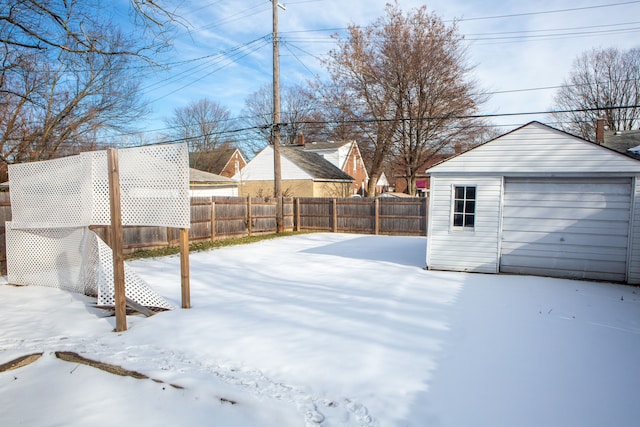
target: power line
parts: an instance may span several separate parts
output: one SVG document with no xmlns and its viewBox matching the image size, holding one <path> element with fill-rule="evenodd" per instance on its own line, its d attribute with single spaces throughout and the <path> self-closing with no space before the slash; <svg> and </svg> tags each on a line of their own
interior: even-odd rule
<svg viewBox="0 0 640 427">
<path fill-rule="evenodd" d="M 456 19 L 457 22 L 482 20 L 499 19 L 526 16 L 549 14 L 569 12 L 574 11 L 587 10 L 612 7 L 640 3 L 640 1 L 630 1 L 628 2 L 615 3 L 609 4 L 588 6 L 582 7 L 571 8 L 551 10 L 534 12 L 530 12 L 511 14 L 491 16 L 482 17 L 468 18 Z"/>
<path fill-rule="evenodd" d="M 410 122 L 436 120 L 455 120 L 478 119 L 487 119 L 501 117 L 509 117 L 535 115 L 551 115 L 571 113 L 590 112 L 615 109 L 619 110 L 640 108 L 640 104 L 636 105 L 624 106 L 615 106 L 574 109 L 526 112 L 483 114 L 452 116 L 436 116 L 413 118 L 368 119 L 337 120 L 328 120 L 298 121 L 297 124 L 314 125 L 362 124 L 405 122 Z M 262 126 L 251 126 L 247 127 L 207 133 L 195 136 L 160 141 L 153 144 L 187 142 L 194 139 L 211 136 L 231 135 L 243 132 L 259 130 Z M 506 125 L 485 124 L 484 127 L 503 127 Z M 291 123 L 279 123 L 280 126 L 286 126 Z"/>
<path fill-rule="evenodd" d="M 265 45 L 267 36 L 264 36 L 220 52 L 212 56 L 217 57 L 215 61 L 211 61 L 199 64 L 189 69 L 183 71 L 161 80 L 155 82 L 143 88 L 142 91 L 146 91 L 152 89 L 156 89 L 167 85 L 173 80 L 179 80 L 185 77 L 188 77 L 196 73 L 198 69 L 218 63 L 224 60 L 228 60 L 230 56 L 242 53 L 244 49 L 249 49 L 250 47 L 254 51 Z M 257 46 L 255 46 L 256 43 L 261 43 Z"/>
</svg>

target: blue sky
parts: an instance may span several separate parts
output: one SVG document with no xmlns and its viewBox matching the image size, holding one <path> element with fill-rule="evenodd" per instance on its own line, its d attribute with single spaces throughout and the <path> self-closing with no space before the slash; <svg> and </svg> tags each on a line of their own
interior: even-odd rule
<svg viewBox="0 0 640 427">
<path fill-rule="evenodd" d="M 555 89 L 539 89 L 558 87 L 568 75 L 572 62 L 578 55 L 593 48 L 616 47 L 623 50 L 640 46 L 640 1 L 631 2 L 599 0 L 580 1 L 564 0 L 530 2 L 510 1 L 437 0 L 426 3 L 428 8 L 447 22 L 458 19 L 459 30 L 465 37 L 470 63 L 474 65 L 473 76 L 485 90 L 494 94 L 481 111 L 484 115 L 544 111 L 551 109 Z M 206 96 L 226 107 L 235 115 L 241 115 L 246 97 L 271 81 L 272 57 L 270 35 L 272 30 L 271 2 L 267 0 L 182 1 L 175 11 L 189 22 L 190 28 L 178 28 L 174 38 L 174 50 L 157 59 L 162 64 L 188 61 L 165 70 L 148 73 L 143 81 L 144 97 L 151 101 L 153 113 L 137 125 L 150 137 L 163 131 L 153 132 L 165 127 L 164 120 L 177 108 Z M 384 14 L 386 0 L 291 0 L 279 14 L 281 69 L 281 85 L 290 85 L 325 76 L 320 60 L 335 45 L 330 35 L 337 33 L 343 34 L 348 24 L 367 25 Z M 493 122 L 500 125 L 501 133 L 532 120 L 550 121 L 546 115 L 524 115 L 492 118 Z M 426 2 L 412 0 L 399 0 L 400 6 L 405 12 Z"/>
</svg>

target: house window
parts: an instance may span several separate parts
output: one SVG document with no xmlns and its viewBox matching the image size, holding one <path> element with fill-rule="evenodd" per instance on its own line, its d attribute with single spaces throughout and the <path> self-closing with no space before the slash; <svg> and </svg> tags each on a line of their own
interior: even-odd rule
<svg viewBox="0 0 640 427">
<path fill-rule="evenodd" d="M 456 227 L 473 228 L 475 223 L 476 186 L 454 186 L 454 199 L 453 226 Z"/>
</svg>

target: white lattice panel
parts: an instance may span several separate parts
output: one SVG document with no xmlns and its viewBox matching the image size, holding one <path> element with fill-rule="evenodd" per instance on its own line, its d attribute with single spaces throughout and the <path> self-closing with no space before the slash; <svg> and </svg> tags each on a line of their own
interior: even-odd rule
<svg viewBox="0 0 640 427">
<path fill-rule="evenodd" d="M 110 224 L 110 206 L 107 159 L 107 151 L 96 151 L 54 160 L 11 165 L 9 167 L 13 221 L 15 227 L 32 228 L 55 228 Z M 121 193 L 122 225 L 163 226 L 177 228 L 190 228 L 190 216 L 188 149 L 187 144 L 172 144 L 129 148 L 118 150 Z"/>
<path fill-rule="evenodd" d="M 8 282 L 12 284 L 53 287 L 98 297 L 97 304 L 103 306 L 114 306 L 113 258 L 111 249 L 94 233 L 85 227 L 50 229 L 15 229 L 10 222 L 6 222 L 7 252 L 12 254 L 7 260 Z M 126 296 L 143 306 L 167 309 L 175 308 L 151 289 L 147 283 L 136 274 L 129 266 L 125 264 L 125 282 Z"/>
<path fill-rule="evenodd" d="M 100 239 L 96 235 L 96 247 L 99 254 L 100 264 L 96 268 L 98 278 L 97 282 L 98 290 L 98 295 L 97 304 L 101 306 L 115 306 L 115 297 L 113 271 L 113 259 L 111 249 Z M 141 278 L 125 263 L 124 267 L 125 279 L 125 295 L 130 299 L 144 306 L 148 307 L 166 309 L 174 309 L 172 305 L 150 288 L 150 286 Z"/>
<path fill-rule="evenodd" d="M 8 282 L 13 284 L 42 286 L 53 287 L 81 293 L 85 292 L 86 281 L 84 275 L 86 262 L 84 248 L 86 242 L 88 229 L 84 228 L 28 229 L 15 229 L 12 222 L 6 222 L 7 265 Z"/>
<path fill-rule="evenodd" d="M 82 155 L 91 158 L 92 188 L 92 199 L 91 224 L 96 225 L 108 225 L 111 223 L 110 216 L 110 196 L 109 189 L 108 168 L 107 151 L 98 151 L 96 152 L 83 153 Z"/>
<path fill-rule="evenodd" d="M 113 252 L 86 226 L 111 224 L 107 151 L 98 151 L 54 160 L 9 166 L 13 221 L 6 224 L 8 280 L 13 284 L 49 286 L 97 296 L 99 305 L 114 305 Z M 122 225 L 161 226 L 189 229 L 190 217 L 188 152 L 186 143 L 132 148 L 118 151 L 122 218 Z M 155 292 L 125 264 L 125 282 L 126 296 L 142 305 L 169 309 L 173 307 Z"/>
<path fill-rule="evenodd" d="M 164 226 L 178 228 L 190 228 L 189 174 L 188 159 L 188 150 L 186 144 L 174 144 L 170 145 L 155 145 L 119 150 L 119 155 L 122 215 L 122 225 L 135 225 Z"/>
<path fill-rule="evenodd" d="M 17 164 L 8 166 L 10 181 L 10 192 L 13 222 L 25 228 L 50 228 L 88 226 L 91 220 L 91 166 L 90 159 L 78 155 L 65 158 L 45 161 Z"/>
</svg>

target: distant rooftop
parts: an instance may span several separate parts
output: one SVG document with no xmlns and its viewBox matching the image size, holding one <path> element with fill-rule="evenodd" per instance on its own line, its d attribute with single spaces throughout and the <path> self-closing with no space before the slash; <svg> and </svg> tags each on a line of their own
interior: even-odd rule
<svg viewBox="0 0 640 427">
<path fill-rule="evenodd" d="M 603 146 L 625 154 L 635 158 L 640 159 L 640 151 L 635 149 L 640 145 L 640 130 L 633 130 L 629 131 L 605 131 L 604 136 L 604 141 Z"/>
<path fill-rule="evenodd" d="M 305 142 L 304 147 L 307 150 L 319 150 L 332 149 L 336 149 L 348 144 L 352 143 L 354 141 L 327 141 L 319 142 L 316 141 L 312 142 Z"/>
<path fill-rule="evenodd" d="M 348 181 L 353 181 L 353 178 L 316 153 L 302 150 L 295 146 L 283 146 L 281 149 L 281 154 L 285 156 L 295 163 L 299 167 L 317 179 L 339 180 Z"/>
</svg>

